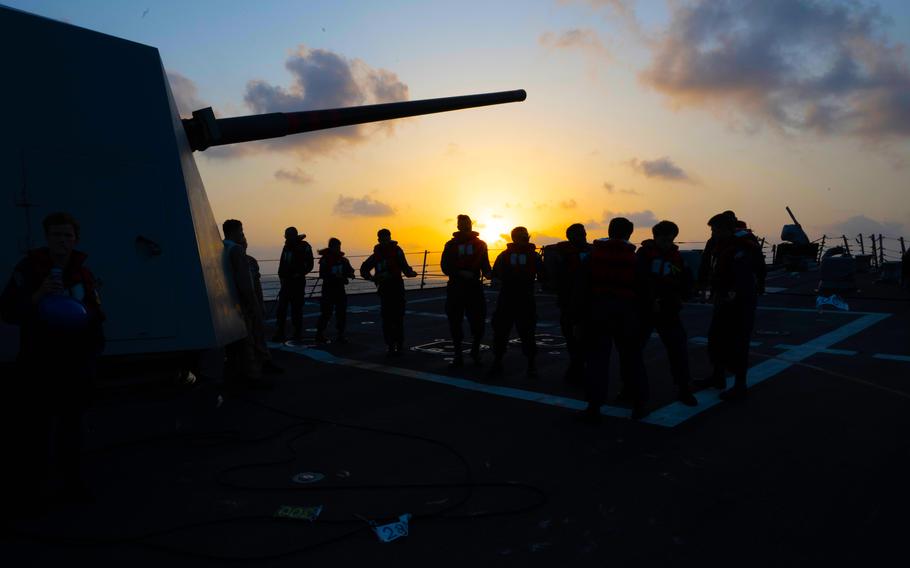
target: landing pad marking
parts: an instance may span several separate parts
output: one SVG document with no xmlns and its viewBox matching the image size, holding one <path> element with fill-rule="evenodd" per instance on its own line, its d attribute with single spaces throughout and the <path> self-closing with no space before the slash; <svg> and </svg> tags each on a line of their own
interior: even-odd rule
<svg viewBox="0 0 910 568">
<path fill-rule="evenodd" d="M 889 360 L 905 362 L 910 362 L 910 356 L 903 355 L 887 354 L 874 354 L 872 358 L 883 360 Z"/>
<path fill-rule="evenodd" d="M 291 351 L 321 362 L 346 366 L 422 380 L 468 390 L 575 410 L 581 410 L 587 407 L 587 402 L 561 396 L 509 387 L 493 385 L 400 367 L 338 357 L 326 351 L 321 350 L 282 346 L 283 350 Z M 605 405 L 600 412 L 608 416 L 629 418 L 630 409 Z"/>
<path fill-rule="evenodd" d="M 342 365 L 428 381 L 473 391 L 576 410 L 584 409 L 588 403 L 576 399 L 510 387 L 493 385 L 431 373 L 381 364 L 338 357 L 323 350 L 284 345 L 277 348 L 294 352 L 325 363 Z M 892 314 L 868 312 L 830 312 L 861 316 L 838 328 L 799 345 L 795 345 L 782 357 L 771 359 L 750 367 L 748 374 L 748 386 L 754 386 L 784 371 L 794 365 L 812 356 L 830 349 L 834 345 L 888 318 Z M 672 428 L 722 402 L 716 389 L 707 389 L 694 393 L 699 405 L 694 407 L 687 406 L 677 401 L 655 410 L 639 421 L 655 425 Z M 628 409 L 604 405 L 601 409 L 601 415 L 628 418 L 632 412 Z M 759 305 L 758 309 L 783 311 L 812 312 L 818 311 L 810 308 L 790 308 Z M 874 358 L 910 361 L 910 356 L 877 354 Z"/>
<path fill-rule="evenodd" d="M 876 324 L 890 316 L 888 313 L 866 314 L 830 332 L 790 349 L 785 357 L 767 360 L 751 367 L 748 372 L 748 386 L 752 387 L 790 368 L 794 363 L 798 363 Z M 711 389 L 694 393 L 699 403 L 697 407 L 690 407 L 676 401 L 655 411 L 642 421 L 670 427 L 676 426 L 721 402 L 719 390 Z"/>
<path fill-rule="evenodd" d="M 859 352 L 854 350 L 836 349 L 823 349 L 818 353 L 834 355 L 851 356 L 856 356 Z M 787 350 L 794 349 L 799 347 L 798 345 L 788 344 L 778 344 L 773 347 L 777 349 Z"/>
</svg>

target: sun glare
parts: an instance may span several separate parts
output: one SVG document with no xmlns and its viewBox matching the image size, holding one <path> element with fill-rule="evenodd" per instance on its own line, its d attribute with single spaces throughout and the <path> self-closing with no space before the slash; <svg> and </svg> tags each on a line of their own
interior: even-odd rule
<svg viewBox="0 0 910 568">
<path fill-rule="evenodd" d="M 501 248 L 509 240 L 508 236 L 504 237 L 501 235 L 508 235 L 515 225 L 510 224 L 507 220 L 500 218 L 489 217 L 478 221 L 483 226 L 477 229 L 480 234 L 480 238 L 484 240 L 490 247 L 494 247 L 498 244 Z"/>
</svg>

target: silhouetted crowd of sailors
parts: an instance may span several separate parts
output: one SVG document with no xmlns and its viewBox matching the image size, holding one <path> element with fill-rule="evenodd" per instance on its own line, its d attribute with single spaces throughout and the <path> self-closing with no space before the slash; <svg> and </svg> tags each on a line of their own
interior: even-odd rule
<svg viewBox="0 0 910 568">
<path fill-rule="evenodd" d="M 626 217 L 610 220 L 607 238 L 588 241 L 584 226 L 575 223 L 566 230 L 567 240 L 546 248 L 546 263 L 524 227 L 513 228 L 508 246 L 490 265 L 488 248 L 466 215 L 458 215 L 457 230 L 445 245 L 440 265 L 448 280 L 445 308 L 454 345 L 453 368 L 463 367 L 465 350 L 476 365 L 481 365 L 486 318 L 485 279 L 498 291 L 492 321 L 492 363 L 486 375 L 489 381 L 501 376 L 511 330 L 516 328 L 529 377 L 536 376 L 536 286 L 542 281 L 555 288 L 569 357 L 565 380 L 585 387 L 588 406 L 580 415 L 584 421 L 600 421 L 614 343 L 620 360 L 622 387 L 619 397 L 632 407 L 632 418 L 646 416 L 649 384 L 642 353 L 647 340 L 655 330 L 667 349 L 679 402 L 696 406 L 689 369 L 686 331 L 679 315 L 683 303 L 697 289 L 708 292 L 715 308 L 707 340 L 714 373 L 699 386 L 724 389 L 720 396 L 726 400 L 744 398 L 750 339 L 758 296 L 764 292 L 765 263 L 758 241 L 732 211 L 725 211 L 708 220 L 711 232 L 695 279 L 674 242 L 679 230 L 673 222 L 663 220 L 651 228 L 653 236 L 636 249 L 629 241 L 635 227 Z M 94 276 L 84 263 L 86 255 L 75 249 L 81 227 L 68 213 L 53 213 L 42 221 L 48 246 L 32 251 L 17 265 L 0 298 L 1 319 L 20 328 L 20 353 L 2 417 L 8 421 L 3 431 L 23 432 L 7 445 L 8 455 L 35 467 L 11 468 L 6 488 L 44 487 L 47 474 L 45 449 L 51 442 L 61 466 L 64 498 L 79 500 L 88 494 L 80 473 L 81 419 L 91 391 L 96 362 L 104 347 L 103 314 Z M 226 346 L 225 386 L 239 387 L 269 386 L 262 374 L 284 371 L 272 361 L 267 341 L 259 263 L 249 255 L 241 221 L 232 219 L 222 223 L 228 281 L 247 328 L 246 337 Z M 406 297 L 403 278 L 418 276 L 388 229 L 381 229 L 372 254 L 360 265 L 360 277 L 375 283 L 380 300 L 383 337 L 391 358 L 403 354 Z M 280 285 L 274 342 L 285 341 L 287 314 L 290 310 L 293 340 L 301 340 L 307 276 L 317 263 L 305 236 L 288 227 L 278 270 Z M 336 322 L 335 342 L 344 342 L 347 305 L 345 286 L 356 274 L 335 237 L 319 253 L 318 272 L 322 285 L 315 343 L 327 343 L 325 332 L 333 314 Z M 469 349 L 464 349 L 463 319 L 468 321 L 471 337 Z M 726 390 L 726 373 L 735 375 L 733 387 Z M 40 382 L 23 377 L 43 377 Z"/>
<path fill-rule="evenodd" d="M 631 405 L 633 419 L 647 415 L 649 383 L 642 353 L 649 338 L 656 332 L 666 349 L 679 402 L 697 406 L 688 360 L 687 334 L 679 314 L 684 302 L 697 293 L 706 293 L 715 307 L 708 335 L 708 348 L 714 371 L 711 377 L 693 382 L 696 387 L 718 387 L 724 400 L 746 397 L 746 369 L 757 298 L 764 291 L 765 263 L 759 241 L 730 210 L 709 219 L 710 234 L 696 275 L 686 264 L 674 241 L 680 230 L 672 221 L 661 221 L 652 227 L 652 237 L 637 247 L 629 242 L 635 225 L 622 216 L 610 220 L 607 238 L 588 241 L 584 225 L 574 223 L 566 231 L 567 240 L 547 247 L 543 257 L 524 226 L 513 228 L 507 248 L 490 264 L 488 246 L 473 229 L 470 216 L 458 215 L 457 230 L 442 250 L 441 269 L 448 278 L 445 308 L 453 344 L 452 368 L 462 368 L 467 353 L 475 365 L 482 365 L 482 346 L 486 325 L 485 279 L 498 291 L 491 321 L 493 360 L 486 377 L 493 381 L 503 373 L 503 361 L 513 327 L 518 334 L 528 377 L 537 377 L 536 294 L 539 282 L 556 290 L 562 331 L 570 358 L 564 380 L 585 387 L 588 407 L 581 418 L 597 422 L 605 399 L 612 347 L 617 347 L 622 385 L 618 400 Z M 406 305 L 404 278 L 418 276 L 388 229 L 380 229 L 372 254 L 360 265 L 360 276 L 376 285 L 381 307 L 382 333 L 390 358 L 403 354 Z M 294 227 L 287 228 L 278 271 L 281 285 L 278 298 L 276 331 L 272 341 L 285 342 L 287 311 L 290 306 L 293 340 L 302 341 L 302 313 L 306 292 L 306 275 L 316 266 L 312 248 Z M 323 283 L 315 343 L 328 343 L 325 331 L 334 312 L 337 332 L 333 342 L 346 342 L 346 285 L 356 274 L 335 237 L 319 254 L 319 277 Z M 259 356 L 264 369 L 278 371 L 267 359 L 262 322 L 262 289 L 248 297 L 251 329 L 242 360 L 249 361 Z M 224 224 L 226 243 L 245 242 L 239 222 L 231 220 Z M 236 279 L 249 280 L 238 252 Z M 467 319 L 471 345 L 466 349 L 463 325 Z M 238 286 L 238 291 L 255 290 L 256 274 L 253 270 L 253 285 Z M 260 375 L 246 373 L 242 379 L 253 385 Z M 726 373 L 735 375 L 733 387 L 726 390 Z M 232 368 L 248 369 L 239 363 Z"/>
</svg>

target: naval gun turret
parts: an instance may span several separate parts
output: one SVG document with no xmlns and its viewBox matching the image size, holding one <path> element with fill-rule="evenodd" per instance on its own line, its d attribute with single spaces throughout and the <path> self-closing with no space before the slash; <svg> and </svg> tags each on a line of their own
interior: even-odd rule
<svg viewBox="0 0 910 568">
<path fill-rule="evenodd" d="M 781 238 L 783 242 L 777 245 L 774 265 L 782 265 L 786 270 L 797 271 L 804 271 L 808 269 L 809 265 L 817 259 L 819 244 L 811 242 L 801 225 L 796 218 L 791 209 L 787 205 L 786 210 L 793 223 L 784 225 L 781 232 Z"/>
<path fill-rule="evenodd" d="M 210 108 L 194 111 L 192 118 L 181 119 L 157 49 L 13 9 L 0 7 L 0 51 L 6 54 L 4 76 L 10 88 L 0 90 L 0 107 L 6 111 L 0 145 L 0 277 L 5 285 L 13 267 L 26 250 L 44 244 L 40 220 L 51 211 L 70 211 L 83 224 L 79 248 L 89 253 L 89 264 L 101 281 L 108 354 L 119 355 L 197 351 L 219 346 L 243 337 L 246 333 L 225 268 L 220 228 L 211 209 L 192 153 L 216 146 L 261 140 L 322 129 L 525 100 L 524 90 L 293 113 L 278 113 L 218 119 Z M 0 324 L 0 362 L 13 359 L 18 348 L 17 329 Z"/>
</svg>

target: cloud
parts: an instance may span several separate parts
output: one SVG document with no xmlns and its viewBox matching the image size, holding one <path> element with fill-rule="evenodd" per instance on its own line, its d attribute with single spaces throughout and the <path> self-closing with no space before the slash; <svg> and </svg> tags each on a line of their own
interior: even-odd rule
<svg viewBox="0 0 910 568">
<path fill-rule="evenodd" d="M 704 107 L 725 115 L 735 123 L 744 123 L 753 128 L 767 125 L 783 133 L 811 132 L 820 135 L 852 135 L 875 141 L 910 138 L 910 66 L 903 46 L 890 43 L 884 32 L 886 19 L 875 6 L 844 0 L 822 2 L 815 0 L 696 0 L 674 5 L 669 25 L 653 46 L 652 61 L 639 77 L 645 84 L 664 94 L 674 107 Z"/>
<path fill-rule="evenodd" d="M 604 182 L 602 186 L 608 194 L 613 194 L 618 191 L 618 193 L 628 195 L 641 195 L 637 190 L 633 189 L 621 189 L 617 190 L 615 185 L 610 182 Z"/>
<path fill-rule="evenodd" d="M 192 111 L 211 106 L 199 98 L 197 86 L 192 80 L 177 72 L 173 71 L 167 71 L 167 77 L 178 111 L 182 117 L 192 117 Z"/>
<path fill-rule="evenodd" d="M 635 12 L 634 6 L 636 0 L 558 0 L 558 4 L 565 5 L 573 4 L 577 2 L 590 5 L 594 10 L 605 8 L 614 15 L 619 17 L 623 25 L 621 29 L 628 30 L 640 38 L 646 39 L 639 21 Z"/>
<path fill-rule="evenodd" d="M 822 233 L 830 237 L 835 236 L 846 235 L 852 238 L 859 234 L 866 236 L 873 234 L 877 235 L 881 234 L 887 237 L 899 237 L 907 234 L 907 227 L 901 222 L 880 221 L 861 215 L 856 215 L 841 221 L 836 222 L 820 227 Z"/>
<path fill-rule="evenodd" d="M 541 233 L 531 233 L 532 242 L 539 247 L 547 246 L 548 245 L 553 244 L 564 241 L 566 239 L 559 237 L 545 234 Z"/>
<path fill-rule="evenodd" d="M 408 86 L 389 70 L 372 68 L 360 59 L 350 59 L 329 50 L 308 48 L 302 45 L 285 61 L 285 67 L 291 74 L 292 80 L 289 86 L 276 85 L 260 80 L 252 80 L 247 83 L 243 99 L 245 104 L 253 113 L 294 112 L 403 101 L 409 98 Z M 371 134 L 382 131 L 389 135 L 394 132 L 394 123 L 389 121 L 329 129 L 257 142 L 216 148 L 212 154 L 221 157 L 265 151 L 290 151 L 302 154 L 329 152 L 342 146 L 364 142 Z"/>
<path fill-rule="evenodd" d="M 588 28 L 574 28 L 557 33 L 551 32 L 544 32 L 538 39 L 538 43 L 542 46 L 549 49 L 580 50 L 599 57 L 609 57 L 609 52 L 603 44 L 595 30 Z"/>
<path fill-rule="evenodd" d="M 303 185 L 313 181 L 313 177 L 305 172 L 299 167 L 293 170 L 278 169 L 274 174 L 275 178 L 281 181 L 286 181 Z"/>
<path fill-rule="evenodd" d="M 559 206 L 563 209 L 573 209 L 577 207 L 577 202 L 573 199 L 568 199 L 570 200 L 566 200 L 560 201 Z"/>
<path fill-rule="evenodd" d="M 592 219 L 584 223 L 587 230 L 604 230 L 608 228 L 610 220 L 617 217 L 624 217 L 630 220 L 635 226 L 635 230 L 650 228 L 659 221 L 653 212 L 649 210 L 622 212 L 616 212 L 605 210 L 600 219 Z"/>
<path fill-rule="evenodd" d="M 672 181 L 692 181 L 691 177 L 681 168 L 674 163 L 670 158 L 666 156 L 652 160 L 640 160 L 636 158 L 629 161 L 631 167 L 648 178 L 657 178 Z"/>
<path fill-rule="evenodd" d="M 347 197 L 340 195 L 332 210 L 335 215 L 346 216 L 382 217 L 394 215 L 395 209 L 391 206 L 385 203 L 374 200 L 371 196 L 366 195 L 361 198 Z"/>
</svg>

